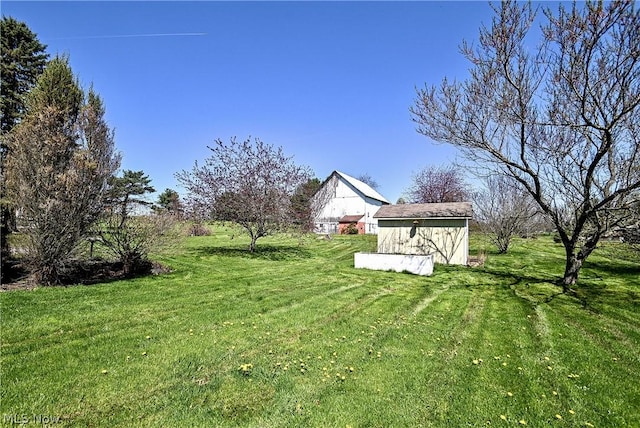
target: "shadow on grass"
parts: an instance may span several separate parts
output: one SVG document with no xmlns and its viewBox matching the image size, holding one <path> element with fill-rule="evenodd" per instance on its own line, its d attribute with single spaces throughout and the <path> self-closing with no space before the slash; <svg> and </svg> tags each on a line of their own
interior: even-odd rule
<svg viewBox="0 0 640 428">
<path fill-rule="evenodd" d="M 573 299 L 585 309 L 598 313 L 598 305 L 605 305 L 636 308 L 640 307 L 640 287 L 639 289 L 640 266 L 611 262 L 593 262 L 589 261 L 576 286 L 567 292 L 563 292 L 560 275 L 553 275 L 542 272 L 538 275 L 487 267 L 483 267 L 480 271 L 490 276 L 495 282 L 511 289 L 515 296 L 528 302 L 534 307 L 544 303 L 550 303 L 557 298 L 563 295 Z M 629 279 L 623 288 L 618 286 L 612 287 L 610 282 L 605 278 Z"/>
<path fill-rule="evenodd" d="M 190 253 L 196 256 L 214 256 L 263 260 L 276 261 L 287 261 L 305 259 L 310 257 L 311 253 L 303 247 L 297 246 L 279 246 L 266 244 L 262 245 L 258 245 L 255 251 L 251 252 L 245 247 L 219 247 L 215 246 L 201 247 L 191 250 Z"/>
</svg>

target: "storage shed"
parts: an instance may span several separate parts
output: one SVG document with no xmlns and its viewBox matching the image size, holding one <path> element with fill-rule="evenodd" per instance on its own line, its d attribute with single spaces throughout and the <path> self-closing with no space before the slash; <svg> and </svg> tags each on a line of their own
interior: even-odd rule
<svg viewBox="0 0 640 428">
<path fill-rule="evenodd" d="M 365 234 L 365 224 L 363 220 L 362 222 L 364 216 L 359 214 L 360 215 L 345 215 L 339 220 L 338 231 L 339 234 L 355 234 L 351 230 L 357 231 L 357 234 Z"/>
<path fill-rule="evenodd" d="M 472 206 L 470 202 L 411 204 L 387 205 L 381 206 L 374 216 L 378 221 L 378 253 L 387 254 L 397 254 L 418 255 L 433 254 L 435 263 L 466 265 L 468 260 L 468 225 L 472 215 Z"/>
</svg>

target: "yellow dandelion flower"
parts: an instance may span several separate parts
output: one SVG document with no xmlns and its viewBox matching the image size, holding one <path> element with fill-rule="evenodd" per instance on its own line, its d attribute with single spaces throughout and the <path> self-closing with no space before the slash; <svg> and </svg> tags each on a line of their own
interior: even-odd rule
<svg viewBox="0 0 640 428">
<path fill-rule="evenodd" d="M 507 396 L 512 397 L 513 395 L 513 393 L 511 392 L 507 392 Z"/>
<path fill-rule="evenodd" d="M 555 417 L 556 419 L 561 420 L 563 419 L 561 415 L 560 414 L 556 414 Z"/>
<path fill-rule="evenodd" d="M 505 422 L 507 419 L 508 418 L 504 415 L 500 415 L 500 419 L 504 420 Z"/>
<path fill-rule="evenodd" d="M 571 408 L 568 412 L 573 415 L 575 414 L 575 411 L 572 409 Z"/>
<path fill-rule="evenodd" d="M 520 419 L 518 423 L 522 425 L 527 425 L 527 423 L 524 419 Z"/>
</svg>

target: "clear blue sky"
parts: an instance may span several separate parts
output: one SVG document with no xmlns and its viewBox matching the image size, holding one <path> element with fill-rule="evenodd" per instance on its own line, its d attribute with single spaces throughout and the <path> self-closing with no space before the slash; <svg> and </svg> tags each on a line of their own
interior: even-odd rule
<svg viewBox="0 0 640 428">
<path fill-rule="evenodd" d="M 490 24 L 492 11 L 487 2 L 46 2 L 1 2 L 2 14 L 25 22 L 47 47 L 50 55 L 67 54 L 74 72 L 86 89 L 92 83 L 105 102 L 109 124 L 115 129 L 117 149 L 123 153 L 123 169 L 145 170 L 159 192 L 168 187 L 181 191 L 173 175 L 210 155 L 207 148 L 217 137 L 227 141 L 233 136 L 242 139 L 251 136 L 281 147 L 298 163 L 310 166 L 318 178 L 324 179 L 335 169 L 352 175 L 369 174 L 380 184 L 380 192 L 393 203 L 411 183 L 412 174 L 425 166 L 452 162 L 457 154 L 450 146 L 436 145 L 416 132 L 408 111 L 416 95 L 415 88 L 438 83 L 444 78 L 465 78 L 468 65 L 457 49 L 463 39 L 476 40 L 480 24 Z"/>
</svg>

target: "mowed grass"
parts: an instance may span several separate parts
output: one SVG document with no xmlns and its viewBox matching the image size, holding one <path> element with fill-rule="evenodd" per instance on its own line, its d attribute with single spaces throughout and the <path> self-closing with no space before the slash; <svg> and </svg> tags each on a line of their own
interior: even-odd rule
<svg viewBox="0 0 640 428">
<path fill-rule="evenodd" d="M 179 250 L 161 260 L 174 269 L 171 274 L 96 285 L 0 293 L 2 307 L 1 410 L 4 425 L 25 416 L 32 422 L 38 414 L 59 420 L 56 426 L 128 426 L 201 427 L 219 426 L 412 427 L 513 426 L 640 427 L 640 264 L 636 255 L 620 244 L 606 243 L 591 257 L 581 276 L 580 299 L 559 294 L 552 282 L 563 268 L 563 249 L 549 238 L 517 241 L 509 255 L 497 256 L 480 236 L 472 238 L 472 252 L 486 249 L 490 254 L 484 268 L 436 266 L 433 277 L 353 269 L 353 252 L 375 250 L 375 236 L 337 236 L 330 240 L 281 236 L 259 240 L 257 254 L 246 253 L 247 240 L 234 229 L 217 228 L 213 236 L 189 238 Z"/>
</svg>

